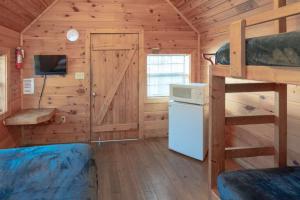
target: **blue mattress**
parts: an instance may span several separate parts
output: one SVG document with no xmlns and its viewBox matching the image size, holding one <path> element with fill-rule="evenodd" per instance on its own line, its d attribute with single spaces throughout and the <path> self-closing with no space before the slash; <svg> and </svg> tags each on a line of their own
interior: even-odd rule
<svg viewBox="0 0 300 200">
<path fill-rule="evenodd" d="M 230 172 L 226 172 L 219 175 L 218 180 L 218 189 L 220 196 L 222 200 L 300 200 L 300 167 L 289 167 L 287 168 L 282 168 L 258 170 L 246 170 Z"/>
<path fill-rule="evenodd" d="M 95 163 L 92 157 L 92 151 L 88 144 L 65 144 L 63 145 L 55 145 L 32 147 L 0 150 L 0 199 L 3 200 L 59 200 L 83 200 L 87 199 L 92 200 L 97 199 L 97 185 L 96 168 Z"/>
</svg>

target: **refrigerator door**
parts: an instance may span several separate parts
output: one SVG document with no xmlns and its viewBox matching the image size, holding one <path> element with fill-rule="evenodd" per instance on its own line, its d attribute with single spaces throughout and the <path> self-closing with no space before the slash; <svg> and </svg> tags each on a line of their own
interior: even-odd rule
<svg viewBox="0 0 300 200">
<path fill-rule="evenodd" d="M 200 105 L 191 104 L 176 102 L 170 102 L 169 105 L 169 149 L 170 149 L 183 154 L 199 160 L 204 160 L 206 152 L 206 146 L 203 145 L 207 142 L 204 142 L 205 138 L 204 136 L 204 122 L 203 124 L 204 116 L 204 107 Z"/>
</svg>

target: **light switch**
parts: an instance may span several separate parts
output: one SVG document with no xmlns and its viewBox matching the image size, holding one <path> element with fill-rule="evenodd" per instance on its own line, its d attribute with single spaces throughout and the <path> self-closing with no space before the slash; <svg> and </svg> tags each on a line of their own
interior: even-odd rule
<svg viewBox="0 0 300 200">
<path fill-rule="evenodd" d="M 75 75 L 75 79 L 78 80 L 84 80 L 85 79 L 85 75 L 84 72 L 76 72 Z"/>
</svg>

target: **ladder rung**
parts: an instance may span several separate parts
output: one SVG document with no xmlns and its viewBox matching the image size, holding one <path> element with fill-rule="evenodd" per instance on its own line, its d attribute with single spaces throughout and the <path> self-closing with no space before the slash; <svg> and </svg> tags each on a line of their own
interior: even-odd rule
<svg viewBox="0 0 300 200">
<path fill-rule="evenodd" d="M 237 158 L 249 157 L 266 156 L 270 156 L 275 154 L 275 148 L 273 147 L 230 147 L 225 149 L 225 155 L 226 159 Z"/>
<path fill-rule="evenodd" d="M 258 124 L 262 124 L 275 123 L 275 116 L 273 115 L 258 115 L 256 116 L 240 116 L 226 117 L 225 120 L 226 125 L 241 125 Z"/>
<path fill-rule="evenodd" d="M 225 87 L 225 92 L 228 93 L 233 93 L 250 92 L 259 92 L 272 91 L 276 91 L 276 84 L 274 83 L 239 83 L 235 84 L 226 84 Z"/>
</svg>

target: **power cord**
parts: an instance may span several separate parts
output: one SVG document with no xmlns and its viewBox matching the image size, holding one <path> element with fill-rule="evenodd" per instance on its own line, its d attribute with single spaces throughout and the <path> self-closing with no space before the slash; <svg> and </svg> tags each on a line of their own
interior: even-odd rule
<svg viewBox="0 0 300 200">
<path fill-rule="evenodd" d="M 44 92 L 46 82 L 47 76 L 48 75 L 44 75 L 44 79 L 42 88 L 39 99 L 39 103 L 38 108 L 40 109 L 41 100 Z"/>
</svg>

